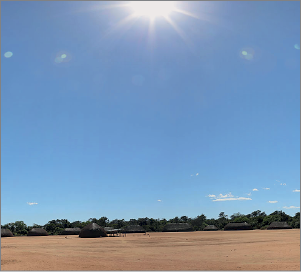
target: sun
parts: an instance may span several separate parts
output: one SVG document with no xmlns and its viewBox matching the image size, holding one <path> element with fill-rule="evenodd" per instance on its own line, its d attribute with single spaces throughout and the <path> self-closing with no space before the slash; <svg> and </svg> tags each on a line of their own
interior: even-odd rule
<svg viewBox="0 0 301 272">
<path fill-rule="evenodd" d="M 166 17 L 173 11 L 175 10 L 174 1 L 131 1 L 130 6 L 134 12 L 134 16 L 138 17 L 143 16 L 145 16 L 151 18 L 151 19 L 157 17 L 161 16 Z"/>
</svg>

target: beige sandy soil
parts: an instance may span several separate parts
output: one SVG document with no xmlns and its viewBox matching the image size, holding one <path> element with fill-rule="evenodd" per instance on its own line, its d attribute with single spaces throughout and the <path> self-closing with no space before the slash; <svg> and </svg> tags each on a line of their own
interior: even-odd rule
<svg viewBox="0 0 301 272">
<path fill-rule="evenodd" d="M 264 230 L 242 231 L 231 231 L 176 233 L 150 233 L 146 235 L 142 234 L 128 234 L 124 237 L 88 238 L 79 238 L 77 236 L 15 237 L 1 238 L 1 270 L 8 270 L 300 270 L 300 230 L 294 229 L 292 230 Z"/>
</svg>

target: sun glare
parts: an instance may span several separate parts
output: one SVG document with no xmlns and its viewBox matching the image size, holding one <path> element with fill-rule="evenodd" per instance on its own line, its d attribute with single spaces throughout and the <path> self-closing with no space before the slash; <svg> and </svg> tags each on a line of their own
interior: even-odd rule
<svg viewBox="0 0 301 272">
<path fill-rule="evenodd" d="M 138 17 L 142 16 L 146 16 L 147 17 L 152 18 L 160 16 L 166 17 L 167 16 L 175 9 L 173 1 L 131 1 L 130 5 L 134 12 L 134 15 Z"/>
</svg>

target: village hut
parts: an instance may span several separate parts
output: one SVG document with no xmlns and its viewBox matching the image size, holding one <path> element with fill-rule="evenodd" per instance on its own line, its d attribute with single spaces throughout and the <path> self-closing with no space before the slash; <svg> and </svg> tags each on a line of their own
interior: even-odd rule
<svg viewBox="0 0 301 272">
<path fill-rule="evenodd" d="M 287 222 L 272 222 L 267 228 L 268 230 L 275 229 L 292 229 L 292 228 L 290 225 L 289 226 Z"/>
<path fill-rule="evenodd" d="M 27 236 L 48 236 L 48 234 L 46 230 L 42 228 L 34 228 L 30 230 L 27 234 Z"/>
<path fill-rule="evenodd" d="M 79 236 L 81 238 L 92 238 L 103 237 L 107 237 L 107 234 L 105 230 L 97 224 L 95 223 L 91 223 L 86 226 L 80 231 Z"/>
<path fill-rule="evenodd" d="M 232 230 L 253 230 L 252 226 L 249 224 L 245 222 L 243 223 L 228 223 L 224 228 L 225 231 Z"/>
<path fill-rule="evenodd" d="M 163 232 L 182 232 L 193 231 L 193 229 L 191 225 L 187 223 L 169 223 L 165 225 L 163 229 Z"/>
<path fill-rule="evenodd" d="M 13 237 L 13 233 L 8 229 L 2 229 L 1 227 L 1 237 Z"/>
<path fill-rule="evenodd" d="M 104 227 L 105 230 L 107 234 L 110 234 L 114 236 L 115 234 L 119 235 L 117 234 L 122 230 L 120 229 L 115 229 L 111 227 Z"/>
<path fill-rule="evenodd" d="M 126 233 L 146 233 L 146 231 L 142 226 L 138 225 L 130 225 L 126 227 L 121 230 L 121 232 Z"/>
<path fill-rule="evenodd" d="M 207 226 L 202 230 L 207 231 L 216 231 L 219 229 L 214 225 L 209 225 Z"/>
<path fill-rule="evenodd" d="M 77 227 L 78 228 L 66 228 L 59 234 L 64 235 L 79 235 L 79 234 L 81 230 L 81 229 Z"/>
</svg>

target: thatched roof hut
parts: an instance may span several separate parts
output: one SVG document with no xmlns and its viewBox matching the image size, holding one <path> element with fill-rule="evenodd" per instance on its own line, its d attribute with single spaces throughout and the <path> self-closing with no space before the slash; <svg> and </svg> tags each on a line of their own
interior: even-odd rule
<svg viewBox="0 0 301 272">
<path fill-rule="evenodd" d="M 252 226 L 249 224 L 245 222 L 243 223 L 228 223 L 224 228 L 225 231 L 232 230 L 253 230 Z"/>
<path fill-rule="evenodd" d="M 142 226 L 138 225 L 131 225 L 129 226 L 128 226 L 122 229 L 121 231 L 124 233 L 146 233 L 146 231 Z"/>
<path fill-rule="evenodd" d="M 34 228 L 30 230 L 27 234 L 27 236 L 48 236 L 48 234 L 46 230 L 42 228 Z"/>
<path fill-rule="evenodd" d="M 105 230 L 107 234 L 114 234 L 112 235 L 117 234 L 122 230 L 120 229 L 115 229 L 111 227 L 104 227 Z"/>
<path fill-rule="evenodd" d="M 187 223 L 169 223 L 165 225 L 163 229 L 163 232 L 180 232 L 193 231 L 193 229 L 191 225 Z"/>
<path fill-rule="evenodd" d="M 80 231 L 79 236 L 81 238 L 92 238 L 103 237 L 107 237 L 107 234 L 105 230 L 97 224 L 95 223 L 91 223 L 86 226 Z"/>
<path fill-rule="evenodd" d="M 290 225 L 289 226 L 287 222 L 272 222 L 267 228 L 268 230 L 275 229 L 292 229 L 292 228 Z"/>
<path fill-rule="evenodd" d="M 8 229 L 2 229 L 1 227 L 1 237 L 13 237 L 13 233 Z"/>
<path fill-rule="evenodd" d="M 78 228 L 66 228 L 59 234 L 64 235 L 79 235 L 79 234 L 81 230 L 81 229 L 77 227 Z"/>
<path fill-rule="evenodd" d="M 214 225 L 209 225 L 207 226 L 202 230 L 207 231 L 216 231 L 219 229 Z"/>
</svg>

